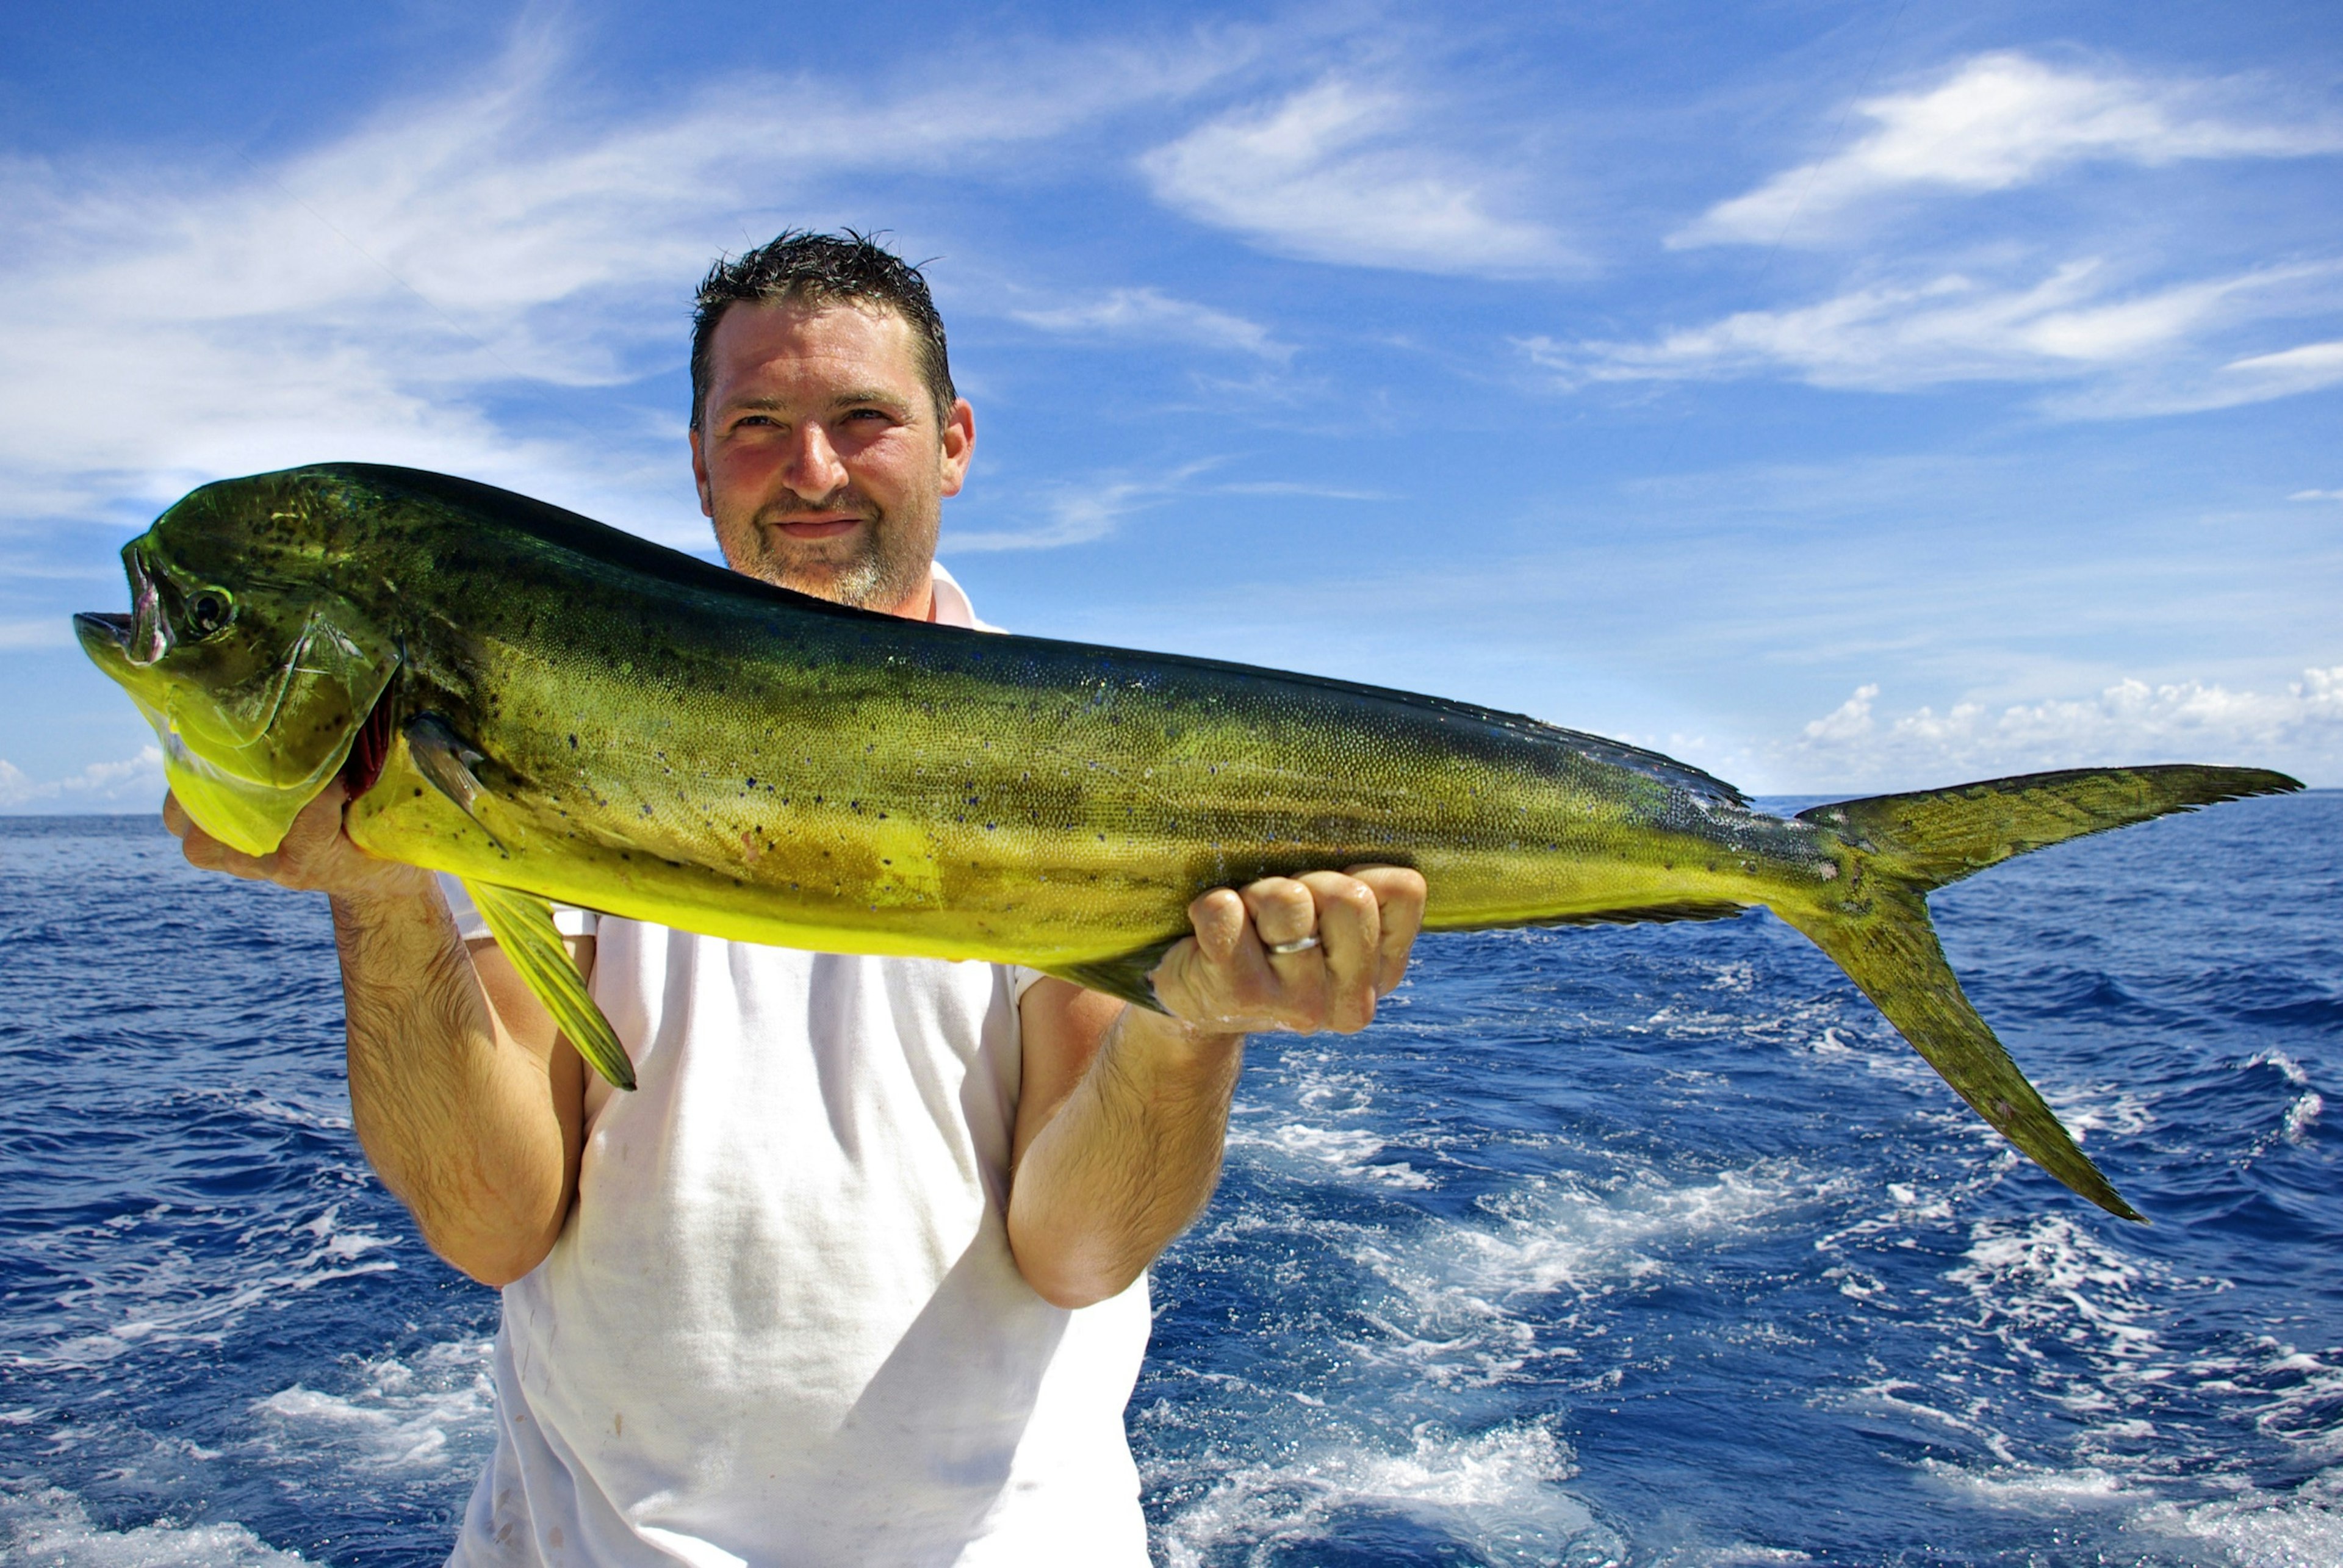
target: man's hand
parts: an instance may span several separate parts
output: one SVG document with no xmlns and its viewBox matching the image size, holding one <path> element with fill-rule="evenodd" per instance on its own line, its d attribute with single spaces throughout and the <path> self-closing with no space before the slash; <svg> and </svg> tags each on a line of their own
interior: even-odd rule
<svg viewBox="0 0 2343 1568">
<path fill-rule="evenodd" d="M 1259 880 L 1240 890 L 1218 889 L 1195 900 L 1187 910 L 1195 934 L 1171 949 L 1151 977 L 1158 1000 L 1174 1017 L 1201 1029 L 1230 1034 L 1272 1030 L 1356 1032 L 1372 1021 L 1377 1000 L 1398 986 L 1421 925 L 1427 890 L 1420 872 L 1394 866 L 1356 866 L 1345 873 L 1322 872 Z"/>
<path fill-rule="evenodd" d="M 1270 1030 L 1356 1031 L 1372 1020 L 1377 1000 L 1398 984 L 1423 919 L 1425 883 L 1412 869 L 1364 866 L 1208 892 L 1189 906 L 1195 935 L 1172 947 L 1150 978 L 1170 1018 L 1050 979 L 1031 986 L 1023 1001 L 1023 1080 L 1017 1115 L 1008 1229 L 1020 1271 L 1044 1299 L 1067 1309 L 1091 1304 L 1125 1290 L 1203 1207 L 1216 1184 L 1245 1032 Z"/>
<path fill-rule="evenodd" d="M 412 1211 L 427 1241 L 443 1258 L 484 1282 L 500 1286 L 531 1271 L 550 1249 L 572 1205 L 582 1132 L 583 1065 L 494 942 L 463 943 L 431 872 L 367 854 L 343 831 L 344 787 L 337 780 L 299 813 L 276 851 L 259 857 L 239 853 L 196 827 L 176 798 L 166 798 L 164 818 L 191 865 L 330 897 L 343 980 L 353 1128 L 378 1175 Z M 590 976 L 592 939 L 572 939 L 572 959 Z"/>
<path fill-rule="evenodd" d="M 366 899 L 420 895 L 433 890 L 430 872 L 369 855 L 350 840 L 342 828 L 346 788 L 336 779 L 297 815 L 277 850 L 258 857 L 244 854 L 216 839 L 196 824 L 174 795 L 166 795 L 163 809 L 164 823 L 182 842 L 184 857 L 193 865 L 248 879 L 270 881 L 295 890 L 325 892 L 337 898 Z"/>
</svg>

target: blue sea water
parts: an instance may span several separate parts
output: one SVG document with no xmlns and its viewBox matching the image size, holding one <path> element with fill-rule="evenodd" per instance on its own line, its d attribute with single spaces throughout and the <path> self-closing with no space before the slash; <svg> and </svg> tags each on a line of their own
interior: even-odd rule
<svg viewBox="0 0 2343 1568">
<path fill-rule="evenodd" d="M 1984 1013 L 2153 1227 L 2126 1226 L 2070 1198 L 1981 1126 L 1804 939 L 1765 916 L 1711 925 L 1428 939 L 1413 980 L 1365 1036 L 1258 1043 L 1239 1095 L 1226 1181 L 1207 1217 L 1158 1266 L 1155 1347 L 1131 1412 L 1158 1560 L 1170 1564 L 2343 1564 L 2343 1195 L 2329 1098 L 2343 1090 L 2343 793 L 2241 803 L 2043 852 L 1936 896 L 1946 946 Z M 437 1563 L 490 1440 L 486 1358 L 497 1302 L 426 1253 L 352 1143 L 338 1053 L 339 997 L 320 903 L 190 872 L 151 819 L 0 819 L 0 1557 L 24 1564 Z"/>
</svg>

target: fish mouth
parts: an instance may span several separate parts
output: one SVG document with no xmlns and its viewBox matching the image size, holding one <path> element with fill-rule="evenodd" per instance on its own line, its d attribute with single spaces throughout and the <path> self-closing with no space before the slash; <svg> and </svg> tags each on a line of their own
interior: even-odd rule
<svg viewBox="0 0 2343 1568">
<path fill-rule="evenodd" d="M 133 609 L 128 615 L 108 612 L 78 612 L 75 617 L 75 631 L 85 650 L 104 666 L 112 657 L 140 669 L 156 664 L 170 650 L 173 638 L 162 609 L 156 580 L 146 567 L 136 540 L 121 552 L 133 598 Z"/>
<path fill-rule="evenodd" d="M 134 618 L 130 615 L 110 612 L 78 612 L 73 617 L 77 633 L 85 643 L 93 639 L 117 648 L 126 653 L 135 628 Z"/>
</svg>

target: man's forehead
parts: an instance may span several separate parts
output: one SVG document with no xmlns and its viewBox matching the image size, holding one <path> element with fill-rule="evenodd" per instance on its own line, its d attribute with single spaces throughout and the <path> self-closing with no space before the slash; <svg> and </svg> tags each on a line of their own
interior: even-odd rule
<svg viewBox="0 0 2343 1568">
<path fill-rule="evenodd" d="M 892 307 L 853 301 L 785 301 L 734 304 L 719 320 L 710 343 L 709 406 L 766 407 L 809 397 L 825 403 L 877 398 L 914 407 L 927 396 L 911 325 Z"/>
<path fill-rule="evenodd" d="M 720 357 L 760 348 L 854 348 L 900 352 L 907 367 L 916 372 L 914 330 L 901 312 L 883 301 L 785 297 L 770 301 L 741 301 L 728 307 L 714 328 L 713 346 Z"/>
</svg>

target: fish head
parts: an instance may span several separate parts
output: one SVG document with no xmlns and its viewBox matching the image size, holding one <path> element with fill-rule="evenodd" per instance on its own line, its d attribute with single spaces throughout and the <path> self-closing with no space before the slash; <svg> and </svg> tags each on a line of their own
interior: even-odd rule
<svg viewBox="0 0 2343 1568">
<path fill-rule="evenodd" d="M 334 779 L 398 665 L 398 643 L 358 601 L 386 602 L 385 592 L 352 592 L 367 583 L 352 489 L 329 470 L 305 469 L 208 484 L 176 503 L 122 551 L 133 602 L 129 614 L 77 614 L 75 629 L 87 656 L 129 694 L 158 735 L 169 786 L 197 827 L 233 848 L 256 856 L 275 849 L 294 819 Z"/>
</svg>

